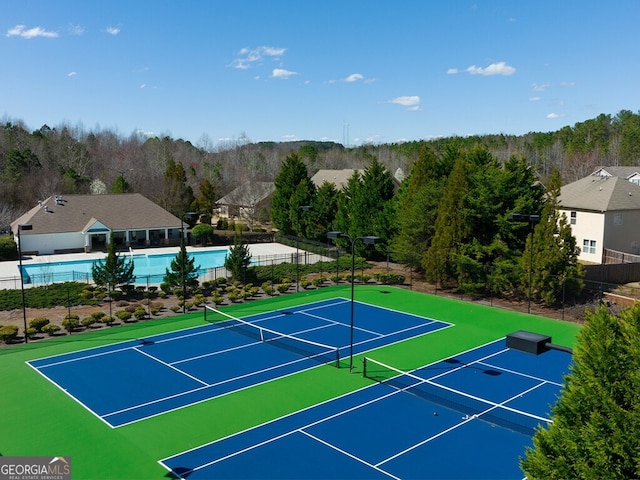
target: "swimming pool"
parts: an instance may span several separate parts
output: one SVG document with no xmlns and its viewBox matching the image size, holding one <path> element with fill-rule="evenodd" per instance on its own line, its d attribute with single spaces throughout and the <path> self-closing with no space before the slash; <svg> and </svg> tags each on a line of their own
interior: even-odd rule
<svg viewBox="0 0 640 480">
<path fill-rule="evenodd" d="M 91 278 L 92 266 L 96 260 L 92 259 L 77 260 L 27 264 L 23 265 L 24 282 L 33 284 L 72 281 L 87 281 Z M 149 254 L 121 253 L 120 257 L 132 258 L 134 265 L 134 273 L 136 277 L 135 284 L 156 283 L 161 283 L 167 269 L 171 269 L 171 263 L 176 257 L 178 251 L 174 253 Z M 229 250 L 225 248 L 188 252 L 189 257 L 194 259 L 194 266 L 199 267 L 198 272 L 200 276 L 209 269 L 223 266 Z"/>
</svg>

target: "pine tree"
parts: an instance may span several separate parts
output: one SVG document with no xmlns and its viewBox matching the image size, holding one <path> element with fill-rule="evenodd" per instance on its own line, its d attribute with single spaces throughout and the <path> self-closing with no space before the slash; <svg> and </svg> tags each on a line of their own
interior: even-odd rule
<svg viewBox="0 0 640 480">
<path fill-rule="evenodd" d="M 555 169 L 548 183 L 547 194 L 540 220 L 535 227 L 532 234 L 527 239 L 521 262 L 522 267 L 521 284 L 527 287 L 527 296 L 529 291 L 533 300 L 542 300 L 548 304 L 555 304 L 564 292 L 565 299 L 579 295 L 583 287 L 584 267 L 578 263 L 579 250 L 565 215 L 560 215 L 559 208 L 559 200 L 561 181 L 559 172 Z M 531 278 L 531 286 L 529 289 L 529 278 Z"/>
<path fill-rule="evenodd" d="M 104 259 L 95 261 L 92 266 L 92 278 L 95 283 L 102 286 L 107 285 L 110 293 L 115 287 L 119 285 L 131 283 L 135 281 L 135 275 L 133 275 L 134 265 L 132 260 L 119 255 L 116 251 L 116 244 L 114 240 L 113 232 L 111 232 L 110 239 L 107 250 L 107 255 Z"/>
<path fill-rule="evenodd" d="M 327 232 L 333 229 L 332 224 L 338 208 L 338 200 L 341 194 L 336 188 L 333 183 L 325 182 L 318 188 L 313 202 L 311 211 L 304 213 L 309 222 L 309 227 L 306 233 L 308 238 L 321 242 L 326 242 L 327 237 Z"/>
<path fill-rule="evenodd" d="M 176 256 L 172 261 L 169 268 L 166 269 L 163 281 L 173 287 L 177 286 L 182 287 L 184 282 L 185 291 L 183 294 L 186 299 L 189 288 L 195 288 L 198 284 L 198 272 L 200 266 L 195 267 L 195 258 L 191 257 L 186 250 L 184 239 L 182 239 L 179 251 Z"/>
<path fill-rule="evenodd" d="M 308 173 L 305 165 L 296 153 L 292 153 L 286 157 L 274 181 L 275 189 L 272 199 L 271 215 L 274 226 L 286 235 L 297 234 L 300 226 L 296 224 L 298 216 L 298 206 L 312 205 L 315 194 L 315 190 Z"/>
<path fill-rule="evenodd" d="M 391 242 L 392 257 L 400 262 L 422 270 L 421 260 L 422 256 L 429 248 L 435 229 L 435 221 L 438 205 L 446 179 L 438 175 L 438 160 L 432 148 L 423 146 L 417 161 L 413 166 L 409 176 L 404 181 L 395 204 L 395 214 L 398 224 L 398 233 Z"/>
<path fill-rule="evenodd" d="M 242 238 L 238 235 L 234 239 L 234 245 L 230 250 L 229 255 L 225 258 L 224 267 L 231 272 L 232 278 L 235 280 L 243 280 L 245 277 L 246 270 L 250 264 L 251 260 L 251 256 L 248 245 L 242 242 Z"/>
<path fill-rule="evenodd" d="M 164 175 L 164 187 L 162 197 L 162 204 L 164 208 L 179 217 L 189 210 L 194 200 L 194 196 L 192 188 L 188 185 L 186 173 L 181 162 L 175 162 L 173 158 L 169 158 Z"/>
<path fill-rule="evenodd" d="M 457 263 L 457 257 L 460 253 L 463 242 L 468 236 L 467 208 L 465 202 L 468 189 L 468 183 L 466 175 L 469 166 L 464 155 L 460 155 L 456 161 L 452 171 L 447 180 L 443 195 L 438 207 L 434 236 L 430 247 L 424 256 L 423 264 L 427 278 L 445 284 L 458 278 L 459 269 Z"/>
<path fill-rule="evenodd" d="M 525 457 L 521 461 L 521 468 L 529 480 L 546 480 L 601 479 L 622 480 L 640 478 L 640 369 L 640 306 L 636 305 L 614 316 L 603 306 L 596 311 L 587 313 L 585 324 L 578 337 L 570 373 L 565 379 L 565 384 L 560 398 L 552 410 L 553 423 L 547 428 L 538 430 L 533 438 L 533 447 L 527 449 Z"/>
<path fill-rule="evenodd" d="M 364 173 L 355 172 L 350 178 L 344 191 L 344 195 L 339 198 L 338 209 L 334 223 L 334 228 L 347 234 L 354 238 L 359 236 L 372 235 L 382 238 L 381 244 L 387 243 L 395 231 L 394 211 L 391 204 L 395 187 L 390 173 L 375 157 L 371 157 L 370 165 L 365 169 Z M 372 247 L 357 241 L 354 247 L 356 255 L 365 257 L 373 251 Z M 344 246 L 348 246 L 346 240 L 336 242 Z"/>
</svg>

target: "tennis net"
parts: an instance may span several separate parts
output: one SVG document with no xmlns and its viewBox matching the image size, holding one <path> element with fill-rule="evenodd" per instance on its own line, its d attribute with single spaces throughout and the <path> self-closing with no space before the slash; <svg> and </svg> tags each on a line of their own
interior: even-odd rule
<svg viewBox="0 0 640 480">
<path fill-rule="evenodd" d="M 369 358 L 363 358 L 363 375 L 368 378 L 413 395 L 437 405 L 465 414 L 465 417 L 474 418 L 526 435 L 532 436 L 539 425 L 545 426 L 552 420 L 484 399 L 441 385 Z"/>
<path fill-rule="evenodd" d="M 221 325 L 226 329 L 245 336 L 295 353 L 323 364 L 331 364 L 340 367 L 340 352 L 338 347 L 327 345 L 266 328 L 228 314 L 212 307 L 204 305 L 204 318 L 206 322 L 213 323 L 225 322 Z"/>
</svg>

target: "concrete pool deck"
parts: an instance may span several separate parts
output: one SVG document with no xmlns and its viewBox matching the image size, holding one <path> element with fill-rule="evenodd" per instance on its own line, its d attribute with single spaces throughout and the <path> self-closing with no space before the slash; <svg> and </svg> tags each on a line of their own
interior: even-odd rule
<svg viewBox="0 0 640 480">
<path fill-rule="evenodd" d="M 78 253 L 24 256 L 22 265 L 41 265 L 56 262 L 68 262 L 80 260 L 98 260 L 106 257 L 106 252 L 92 252 L 88 253 Z M 290 255 L 290 261 L 295 261 L 296 248 L 277 243 L 259 243 L 248 245 L 250 253 L 253 259 L 265 258 L 286 255 Z M 0 262 L 0 289 L 20 289 L 20 282 L 19 261 L 12 261 Z M 171 247 L 137 248 L 132 250 L 134 255 L 149 255 L 178 254 L 179 246 Z M 187 253 L 227 249 L 229 248 L 222 246 L 208 247 L 199 247 L 187 246 Z M 131 253 L 123 251 L 118 254 L 126 256 Z M 25 283 L 25 287 L 33 286 Z"/>
</svg>

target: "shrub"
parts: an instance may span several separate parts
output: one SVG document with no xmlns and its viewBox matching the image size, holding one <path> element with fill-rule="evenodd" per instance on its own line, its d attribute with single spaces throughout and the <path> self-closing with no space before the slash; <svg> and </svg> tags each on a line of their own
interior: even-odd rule
<svg viewBox="0 0 640 480">
<path fill-rule="evenodd" d="M 74 329 L 78 328 L 80 324 L 80 320 L 78 315 L 76 314 L 66 314 L 62 321 L 62 325 L 68 332 L 72 332 Z"/>
<path fill-rule="evenodd" d="M 93 291 L 85 289 L 86 290 L 82 290 L 79 295 L 84 299 L 90 299 L 94 298 L 95 295 Z"/>
<path fill-rule="evenodd" d="M 212 301 L 217 305 L 222 305 L 220 304 L 224 303 L 224 299 L 220 294 L 216 292 L 212 297 Z"/>
<path fill-rule="evenodd" d="M 177 305 L 173 305 L 170 307 L 170 311 L 171 310 L 175 313 L 179 312 L 181 310 L 181 306 Z"/>
<path fill-rule="evenodd" d="M 164 307 L 161 303 L 159 304 L 155 302 L 152 302 L 150 305 L 150 313 L 153 315 L 157 315 L 161 312 Z"/>
<path fill-rule="evenodd" d="M 33 327 L 28 327 L 26 333 L 28 338 L 34 338 L 37 334 L 38 333 L 36 329 Z"/>
<path fill-rule="evenodd" d="M 183 289 L 180 287 L 176 287 L 175 289 L 174 287 L 171 293 L 175 296 L 178 297 L 182 297 L 183 295 Z"/>
<path fill-rule="evenodd" d="M 120 320 L 124 322 L 128 322 L 132 317 L 132 313 L 129 312 L 125 310 L 121 310 L 114 313 L 115 316 Z"/>
<path fill-rule="evenodd" d="M 134 304 L 129 304 L 131 305 L 127 305 L 124 309 L 126 311 L 133 314 L 139 306 L 140 305 Z"/>
<path fill-rule="evenodd" d="M 91 316 L 84 318 L 81 322 L 81 323 L 84 327 L 88 328 L 95 324 L 96 323 L 96 319 Z"/>
<path fill-rule="evenodd" d="M 241 299 L 241 295 L 239 290 L 237 289 L 235 289 L 227 294 L 227 298 L 232 302 L 237 302 Z"/>
<path fill-rule="evenodd" d="M 133 314 L 136 318 L 136 319 L 140 320 L 146 317 L 147 313 L 144 307 L 143 306 L 139 306 L 134 310 Z"/>
<path fill-rule="evenodd" d="M 308 289 L 311 285 L 312 287 L 312 282 L 305 277 L 302 277 L 300 281 L 300 285 L 301 285 L 303 289 Z"/>
<path fill-rule="evenodd" d="M 106 315 L 106 313 L 102 311 L 96 311 L 91 314 L 91 317 L 95 319 L 97 321 L 101 321 Z"/>
<path fill-rule="evenodd" d="M 17 338 L 18 331 L 18 327 L 13 325 L 9 325 L 7 326 L 0 326 L 0 341 L 7 343 L 11 342 Z"/>
<path fill-rule="evenodd" d="M 112 316 L 108 316 L 106 315 L 102 317 L 100 321 L 105 324 L 105 325 L 110 326 L 114 323 L 116 319 Z"/>
<path fill-rule="evenodd" d="M 49 323 L 42 328 L 43 333 L 47 333 L 50 336 L 54 336 L 57 332 L 61 330 L 61 327 L 55 324 L 53 324 Z"/>
<path fill-rule="evenodd" d="M 400 274 L 394 273 L 385 274 L 385 273 L 378 272 L 374 274 L 374 276 L 378 282 L 385 284 L 391 285 L 398 284 L 403 284 L 405 280 L 405 276 Z"/>
<path fill-rule="evenodd" d="M 317 277 L 312 280 L 312 284 L 317 287 L 319 287 L 324 283 L 326 279 L 324 276 L 319 276 L 321 277 Z"/>
<path fill-rule="evenodd" d="M 49 319 L 45 317 L 35 317 L 37 318 L 33 318 L 29 323 L 29 326 L 35 329 L 35 333 L 39 333 L 42 332 L 42 328 L 46 325 L 50 323 Z"/>
<path fill-rule="evenodd" d="M 206 302 L 206 300 L 205 296 L 201 294 L 197 294 L 194 298 L 192 304 L 199 307 L 200 306 Z"/>
<path fill-rule="evenodd" d="M 277 286 L 277 288 L 278 292 L 282 293 L 286 293 L 291 287 L 291 283 L 282 283 Z"/>
</svg>

